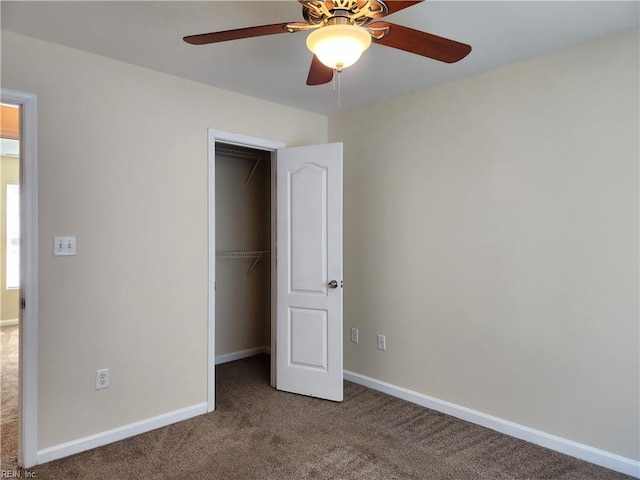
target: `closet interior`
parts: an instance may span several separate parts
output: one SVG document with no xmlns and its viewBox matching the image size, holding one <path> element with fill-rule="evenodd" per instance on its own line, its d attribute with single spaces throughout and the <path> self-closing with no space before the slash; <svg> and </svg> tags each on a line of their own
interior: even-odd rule
<svg viewBox="0 0 640 480">
<path fill-rule="evenodd" d="M 270 349 L 271 321 L 271 152 L 226 144 L 216 143 L 215 156 L 215 245 L 216 251 L 215 342 L 216 364 L 261 353 L 268 353 Z"/>
</svg>

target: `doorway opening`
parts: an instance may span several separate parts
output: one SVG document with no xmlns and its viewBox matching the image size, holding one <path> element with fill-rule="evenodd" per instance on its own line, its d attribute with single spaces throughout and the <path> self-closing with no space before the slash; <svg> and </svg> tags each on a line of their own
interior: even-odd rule
<svg viewBox="0 0 640 480">
<path fill-rule="evenodd" d="M 1 461 L 3 470 L 16 469 L 18 461 L 19 418 L 19 378 L 20 373 L 19 361 L 20 277 L 20 225 L 20 187 L 21 117 L 20 106 L 8 103 L 0 103 L 0 110 L 0 222 L 2 226 L 0 242 L 0 357 L 1 372 L 0 377 L 0 395 L 2 399 L 0 410 L 1 450 Z"/>
<path fill-rule="evenodd" d="M 6 89 L 0 89 L 0 103 L 18 108 L 19 114 L 19 210 L 20 225 L 19 230 L 19 301 L 18 328 L 18 376 L 17 465 L 25 469 L 37 464 L 37 412 L 38 370 L 37 366 L 38 338 L 37 331 L 38 309 L 38 292 L 37 195 L 37 95 Z M 11 467 L 3 462 L 3 471 Z"/>
<path fill-rule="evenodd" d="M 276 150 L 287 146 L 281 143 L 213 129 L 209 129 L 208 136 L 209 276 L 208 327 L 208 411 L 215 410 L 216 363 L 221 363 L 261 353 L 270 353 L 270 385 L 276 387 L 275 354 L 275 323 L 276 263 L 275 256 L 276 234 L 275 210 L 276 204 L 276 187 L 275 182 Z M 247 221 L 244 227 L 251 238 L 243 238 L 240 232 L 220 232 L 222 245 L 217 244 L 217 211 L 219 207 L 216 199 L 218 182 L 227 202 L 233 203 L 235 198 L 247 204 L 240 208 L 249 213 L 249 218 L 256 218 L 255 222 Z M 225 301 L 218 287 L 217 276 L 218 262 L 223 279 L 240 281 L 240 275 L 245 275 L 245 295 L 253 295 L 252 307 L 260 306 L 247 317 L 234 324 L 233 317 L 228 318 L 218 332 L 218 314 L 241 312 L 245 307 Z M 220 173 L 232 179 L 228 185 L 217 181 L 217 149 L 228 157 Z M 256 330 L 250 333 L 251 340 L 244 338 L 240 326 L 255 325 Z M 233 221 L 223 221 L 219 228 L 239 228 Z M 254 194 L 240 196 L 241 188 L 255 189 Z M 268 194 L 269 207 L 265 209 L 266 191 Z M 246 262 L 241 256 L 243 252 L 248 252 Z M 269 279 L 268 286 L 257 281 Z M 220 285 L 222 291 L 233 284 Z M 217 306 L 219 301 L 223 301 L 219 313 Z M 231 336 L 224 339 L 225 333 L 231 332 Z M 217 258 L 219 253 L 229 258 Z M 252 277 L 258 269 L 260 276 Z M 237 345 L 244 345 L 239 351 Z M 268 216 L 268 224 L 265 216 L 265 211 Z M 224 208 L 221 198 L 220 207 Z M 227 205 L 233 209 L 236 205 Z M 222 252 L 232 252 L 226 255 Z M 265 298 L 265 288 L 268 294 Z M 234 258 L 233 253 L 239 254 Z"/>
<path fill-rule="evenodd" d="M 272 251 L 271 184 L 271 152 L 248 147 L 215 142 L 215 247 L 216 252 L 215 289 L 216 298 L 215 307 L 215 363 L 220 364 L 262 354 L 271 354 L 271 255 Z"/>
</svg>

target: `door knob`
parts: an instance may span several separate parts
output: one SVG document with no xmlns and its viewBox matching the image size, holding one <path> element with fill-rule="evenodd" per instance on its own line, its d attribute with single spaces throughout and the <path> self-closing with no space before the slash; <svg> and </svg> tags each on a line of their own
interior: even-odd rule
<svg viewBox="0 0 640 480">
<path fill-rule="evenodd" d="M 338 286 L 338 282 L 336 280 L 332 280 L 328 283 L 328 287 L 334 289 L 336 289 Z"/>
</svg>

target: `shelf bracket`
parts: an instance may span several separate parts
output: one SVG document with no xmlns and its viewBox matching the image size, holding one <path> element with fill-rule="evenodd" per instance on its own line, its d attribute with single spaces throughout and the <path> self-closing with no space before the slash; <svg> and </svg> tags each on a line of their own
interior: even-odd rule
<svg viewBox="0 0 640 480">
<path fill-rule="evenodd" d="M 251 275 L 255 268 L 258 262 L 262 256 L 262 253 L 259 253 L 255 260 L 253 262 L 250 268 L 247 273 L 248 278 Z"/>
<path fill-rule="evenodd" d="M 251 171 L 246 180 L 245 184 L 248 184 L 251 180 L 256 170 L 260 163 L 261 159 L 261 157 L 259 157 L 256 161 Z"/>
</svg>

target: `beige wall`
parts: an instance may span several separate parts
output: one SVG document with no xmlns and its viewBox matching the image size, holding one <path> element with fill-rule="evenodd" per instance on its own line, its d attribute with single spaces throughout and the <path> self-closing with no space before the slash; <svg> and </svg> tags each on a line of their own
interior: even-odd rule
<svg viewBox="0 0 640 480">
<path fill-rule="evenodd" d="M 346 369 L 633 459 L 639 459 L 639 287 L 638 283 L 639 157 L 639 40 L 637 31 L 589 43 L 486 74 L 330 118 L 330 141 L 345 142 L 345 366 Z M 387 352 L 376 351 L 375 334 L 386 334 Z M 349 343 L 349 328 L 360 328 L 360 344 Z"/>
<path fill-rule="evenodd" d="M 261 161 L 250 182 L 245 183 L 256 161 L 252 159 L 216 156 L 216 251 L 270 251 L 271 233 L 271 177 L 270 160 Z M 251 275 L 246 275 L 256 258 L 238 259 L 216 259 L 216 355 L 222 355 L 259 347 L 270 347 L 271 282 L 270 257 L 266 256 L 258 261 Z"/>
<path fill-rule="evenodd" d="M 19 289 L 6 290 L 6 200 L 7 184 L 19 184 L 19 158 L 6 156 L 2 156 L 0 167 L 0 183 L 2 190 L 0 202 L 0 220 L 2 227 L 2 233 L 0 241 L 0 288 L 1 294 L 0 320 L 4 321 L 9 320 L 15 320 L 19 318 Z"/>
<path fill-rule="evenodd" d="M 2 31 L 2 87 L 38 94 L 39 208 L 39 375 L 38 448 L 48 447 L 206 401 L 207 275 L 207 127 L 298 145 L 327 142 L 327 118 L 136 67 L 105 58 Z M 77 235 L 78 256 L 55 258 L 51 256 L 53 235 Z M 108 390 L 95 391 L 95 369 L 110 368 L 111 384 Z"/>
</svg>

